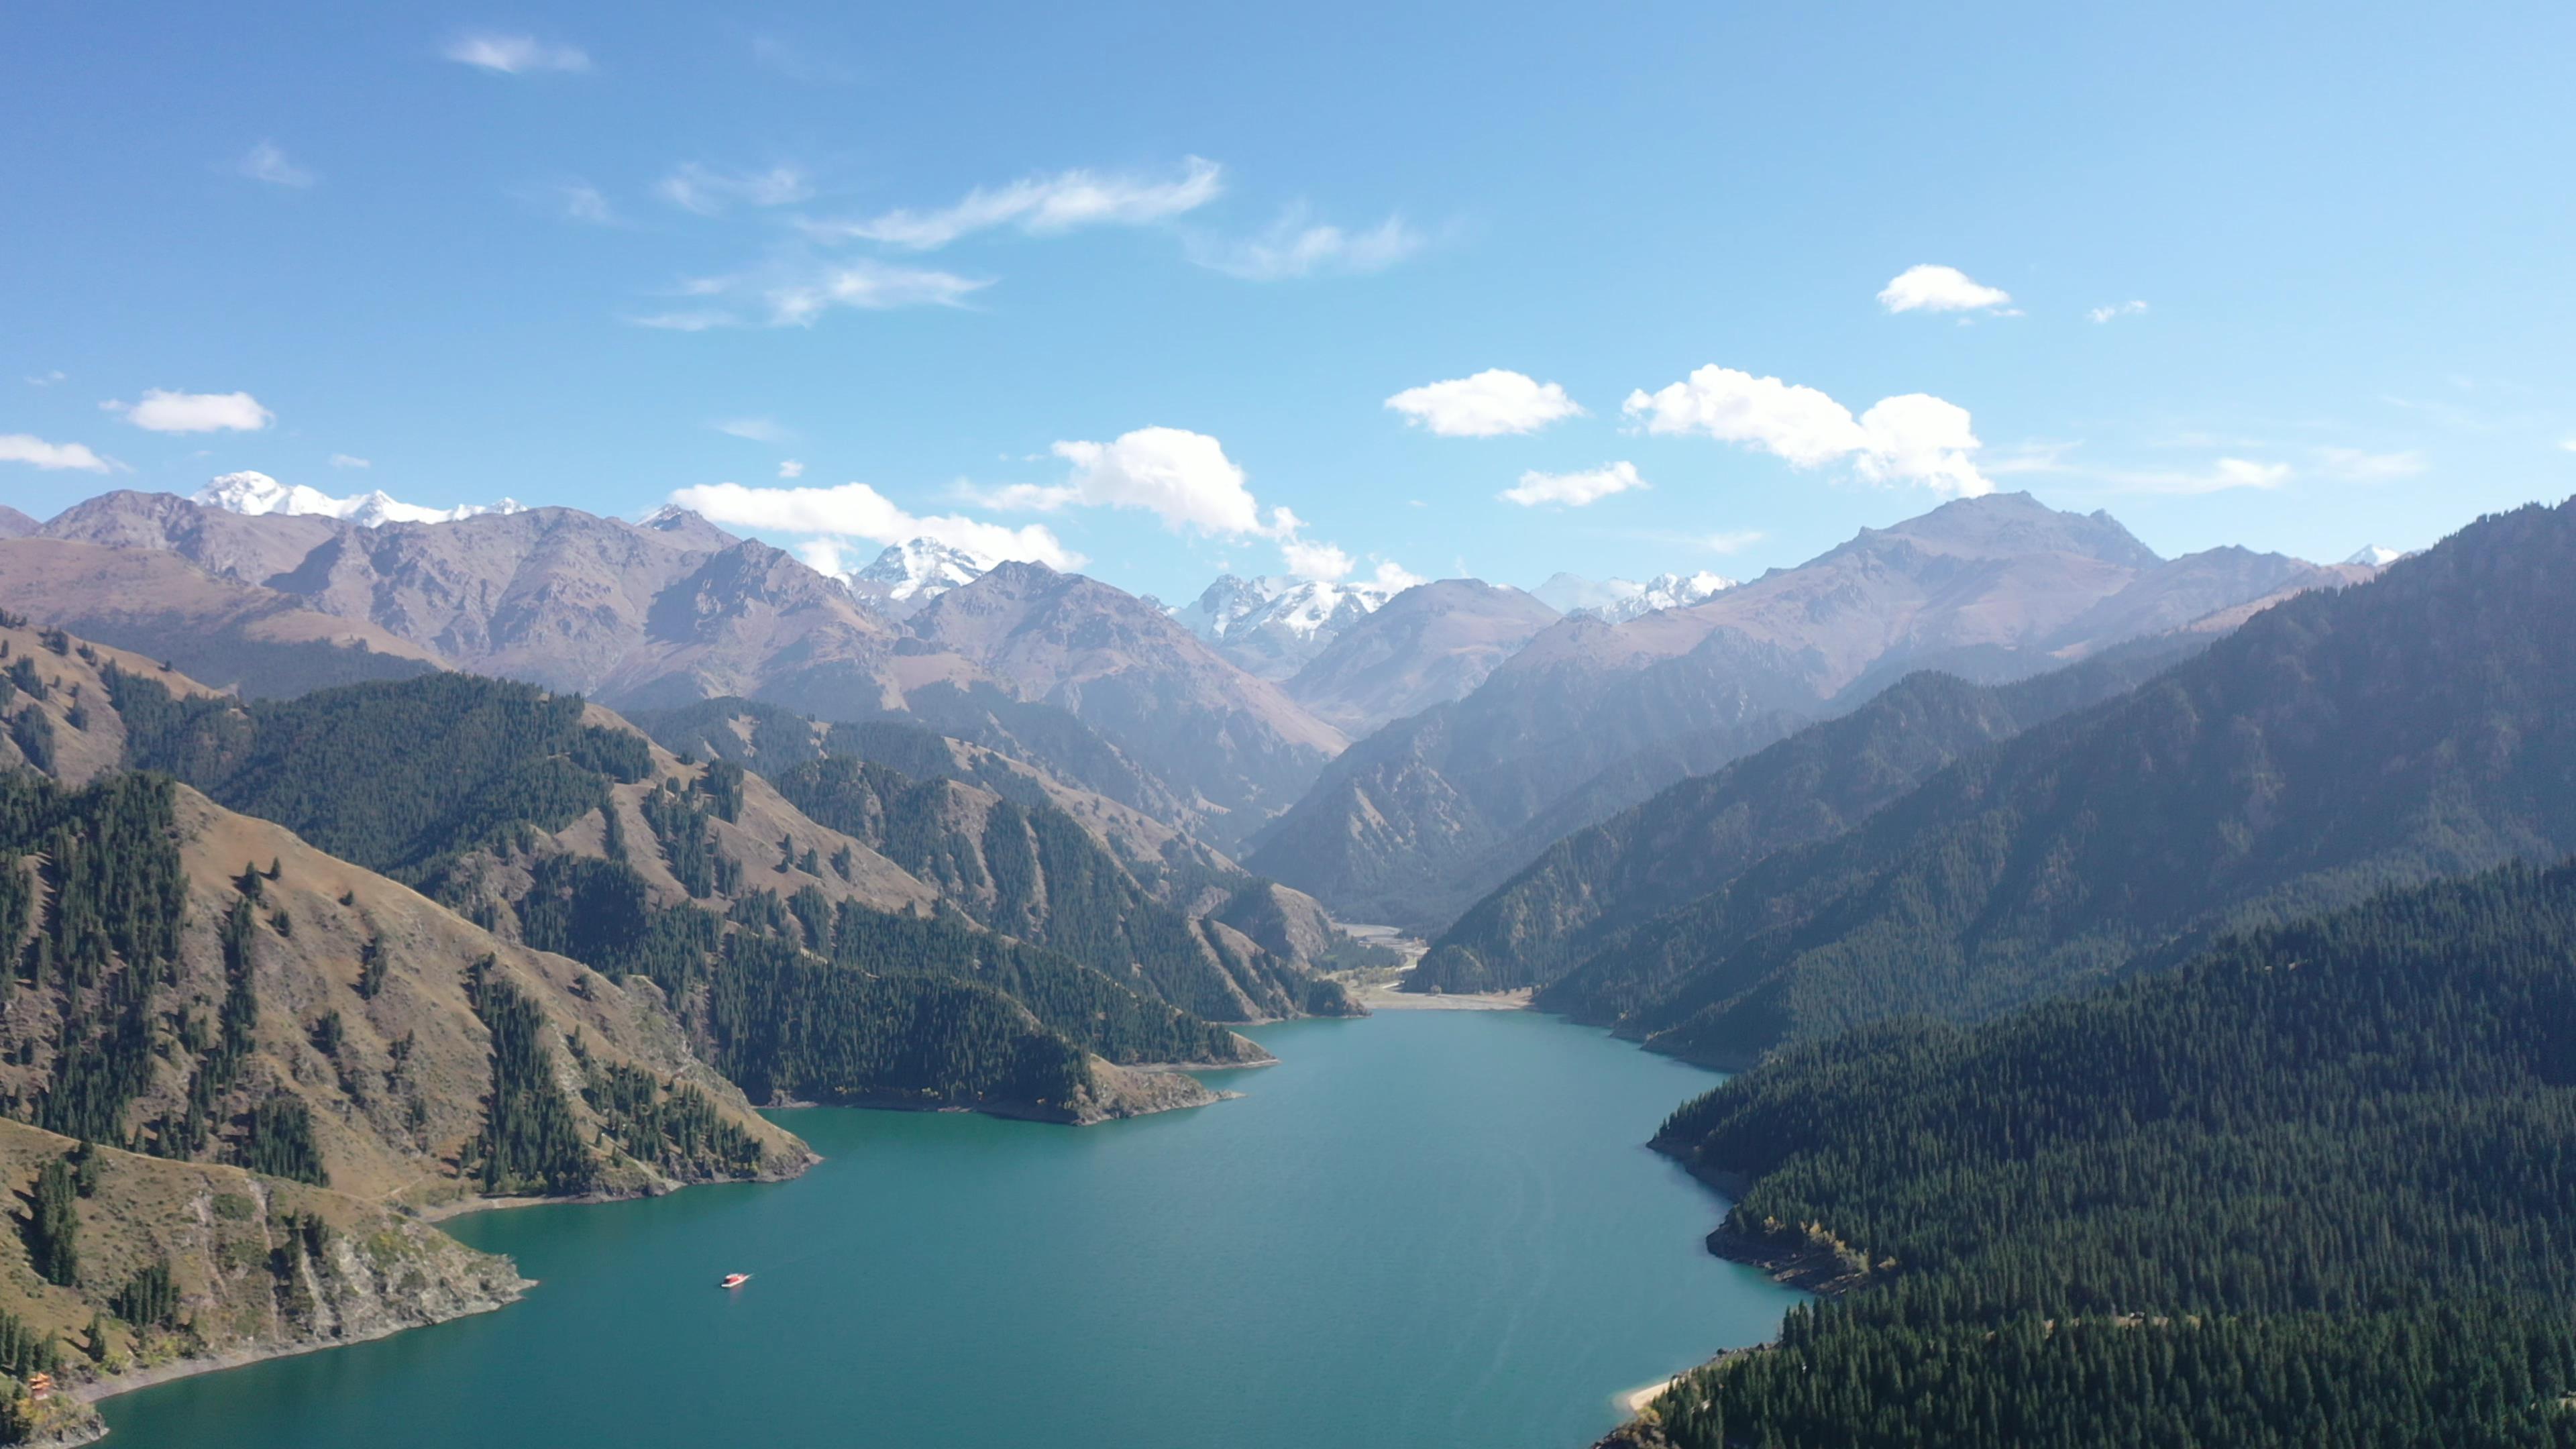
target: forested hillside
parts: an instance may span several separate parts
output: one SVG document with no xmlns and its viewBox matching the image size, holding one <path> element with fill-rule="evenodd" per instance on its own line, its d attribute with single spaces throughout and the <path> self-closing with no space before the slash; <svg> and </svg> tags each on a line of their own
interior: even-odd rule
<svg viewBox="0 0 2576 1449">
<path fill-rule="evenodd" d="M 2576 1329 L 2565 1309 L 2576 1293 L 2576 864 L 2541 871 L 2519 866 L 2379 897 L 2336 915 L 2229 936 L 2176 970 L 1972 1027 L 1891 1023 L 1796 1047 L 1675 1112 L 1657 1142 L 1701 1171 L 1748 1183 L 1711 1245 L 1845 1292 L 1791 1317 L 1780 1342 L 1688 1376 L 1632 1439 L 1702 1449 L 1727 1445 L 2576 1444 Z"/>
<path fill-rule="evenodd" d="M 1705 899 L 1630 929 L 1540 994 L 1541 1005 L 1644 1036 L 1661 1048 L 1717 1063 L 1748 1060 L 1775 1044 L 1905 1013 L 1973 1019 L 2121 973 L 2234 924 L 2281 920 L 2350 902 L 2380 887 L 2576 849 L 2576 654 L 2536 620 L 2576 617 L 2576 504 L 2492 516 L 2353 589 L 2300 596 L 2258 615 L 2238 632 L 2114 702 L 2058 720 L 1961 759 L 1835 840 L 1772 854 Z"/>
<path fill-rule="evenodd" d="M 1515 879 L 1474 906 L 1438 939 L 1405 984 L 1410 991 L 1485 991 L 1548 983 L 1606 943 L 1618 931 L 1706 895 L 1773 852 L 1834 836 L 1898 797 L 1962 754 L 2121 693 L 2189 651 L 2170 647 L 2119 649 L 2075 666 L 2008 685 L 1981 685 L 1930 670 L 1909 676 L 1847 716 L 1817 724 L 1725 768 L 1672 785 L 1645 803 L 1559 841 Z"/>
<path fill-rule="evenodd" d="M 786 769 L 775 778 L 781 793 L 809 816 L 866 843 L 941 891 L 942 897 L 991 929 L 1048 947 L 1134 979 L 1140 989 L 1213 1020 L 1248 1020 L 1309 1013 L 1346 1014 L 1352 1009 L 1341 987 L 1217 924 L 1198 920 L 1152 898 L 1073 818 L 1047 804 L 1027 808 L 951 779 L 916 780 L 862 759 L 835 754 Z"/>
</svg>

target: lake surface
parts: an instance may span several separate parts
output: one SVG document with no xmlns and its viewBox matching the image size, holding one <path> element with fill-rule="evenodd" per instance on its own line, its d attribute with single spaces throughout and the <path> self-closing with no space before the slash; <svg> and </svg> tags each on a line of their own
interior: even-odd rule
<svg viewBox="0 0 2576 1449">
<path fill-rule="evenodd" d="M 790 1184 L 695 1188 L 654 1201 L 481 1213 L 448 1225 L 472 1245 L 509 1254 L 541 1285 L 514 1307 L 381 1340 L 179 1381 L 102 1404 L 119 1449 L 515 1449 L 519 1446 L 893 1445 L 967 1449 L 1577 1449 L 1621 1419 L 1612 1396 L 1773 1332 L 1796 1295 L 1701 1248 L 1723 1203 L 1642 1144 L 1668 1111 L 1715 1077 L 1531 1012 L 1405 1011 L 1357 1021 L 1287 1023 L 1252 1031 L 1283 1064 L 1208 1078 L 1246 1096 L 1214 1107 L 1079 1130 L 964 1115 L 812 1110 L 779 1114 L 830 1160 Z M 735 1269 L 756 1275 L 735 1293 L 712 1285 Z"/>
</svg>

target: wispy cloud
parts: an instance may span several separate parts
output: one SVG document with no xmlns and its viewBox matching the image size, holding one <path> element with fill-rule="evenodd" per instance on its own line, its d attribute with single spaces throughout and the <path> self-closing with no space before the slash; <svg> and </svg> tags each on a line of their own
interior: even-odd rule
<svg viewBox="0 0 2576 1449">
<path fill-rule="evenodd" d="M 347 469 L 370 469 L 373 463 L 369 459 L 345 453 L 332 453 L 328 460 L 331 467 Z"/>
<path fill-rule="evenodd" d="M 2088 320 L 2096 324 L 2104 324 L 2122 317 L 2140 315 L 2149 312 L 2149 304 L 2142 300 L 2131 300 L 2123 302 L 2107 304 L 2089 309 L 2085 314 Z"/>
<path fill-rule="evenodd" d="M 551 193 L 564 219 L 594 225 L 615 226 L 623 223 L 608 197 L 596 187 L 587 183 L 573 182 L 557 186 Z"/>
<path fill-rule="evenodd" d="M 273 142 L 264 140 L 253 147 L 236 163 L 235 170 L 242 176 L 268 184 L 296 188 L 309 188 L 320 179 L 314 172 L 295 163 Z"/>
<path fill-rule="evenodd" d="M 22 463 L 43 470 L 71 470 L 106 473 L 116 466 L 85 445 L 76 443 L 53 443 L 29 434 L 0 434 L 0 462 Z"/>
<path fill-rule="evenodd" d="M 764 171 L 724 172 L 687 161 L 653 185 L 655 194 L 669 203 L 699 215 L 717 215 L 736 204 L 767 208 L 809 200 L 813 193 L 811 182 L 799 167 L 782 163 Z"/>
<path fill-rule="evenodd" d="M 1027 234 L 1045 236 L 1097 225 L 1146 225 L 1184 214 L 1213 200 L 1223 192 L 1222 169 L 1214 162 L 1194 156 L 1186 158 L 1178 176 L 1155 178 L 1077 169 L 1027 178 L 996 188 L 976 188 L 952 206 L 928 210 L 897 209 L 864 219 L 808 222 L 804 228 L 818 239 L 834 241 L 868 240 L 912 250 L 936 250 L 973 233 L 1010 225 Z"/>
<path fill-rule="evenodd" d="M 67 379 L 67 374 L 61 370 L 56 369 L 44 373 L 26 376 L 24 380 L 27 385 L 40 388 L 53 386 Z"/>
<path fill-rule="evenodd" d="M 497 73 L 518 74 L 541 72 L 582 73 L 591 69 L 591 58 L 578 46 L 544 42 L 525 34 L 474 33 L 461 36 L 449 43 L 442 52 L 444 58 Z"/>
<path fill-rule="evenodd" d="M 1228 239 L 1204 235 L 1191 236 L 1186 249 L 1190 260 L 1202 267 L 1245 280 L 1276 281 L 1322 274 L 1364 274 L 1386 269 L 1420 252 L 1427 240 L 1396 215 L 1365 231 L 1351 232 L 1335 225 L 1309 222 L 1303 208 L 1292 208 L 1267 230 L 1254 236 Z"/>
<path fill-rule="evenodd" d="M 2384 482 L 2420 475 L 2428 466 L 2425 454 L 2415 450 L 2379 453 L 2348 447 L 2327 446 L 2316 449 L 2320 472 L 2331 478 L 2362 482 Z"/>
<path fill-rule="evenodd" d="M 796 459 L 786 459 L 781 461 L 778 467 L 778 477 L 791 480 L 801 478 L 805 470 L 805 463 Z"/>
<path fill-rule="evenodd" d="M 630 325 L 651 329 L 685 332 L 697 332 L 741 325 L 740 319 L 730 312 L 713 309 L 689 309 L 632 316 L 623 319 Z"/>
<path fill-rule="evenodd" d="M 788 433 L 784 427 L 773 419 L 762 417 L 747 417 L 714 422 L 709 425 L 714 430 L 734 437 L 762 443 L 775 444 L 786 440 Z"/>
<path fill-rule="evenodd" d="M 1895 276 L 1877 295 L 1878 302 L 1890 313 L 1921 311 L 1941 312 L 2003 309 L 2010 305 L 2012 298 L 2004 290 L 1980 284 L 1955 267 L 1920 263 Z"/>
<path fill-rule="evenodd" d="M 975 293 L 992 284 L 990 279 L 971 278 L 944 271 L 903 267 L 864 259 L 792 270 L 761 285 L 759 293 L 772 326 L 806 326 L 834 308 L 874 311 L 923 306 L 961 306 Z"/>
</svg>

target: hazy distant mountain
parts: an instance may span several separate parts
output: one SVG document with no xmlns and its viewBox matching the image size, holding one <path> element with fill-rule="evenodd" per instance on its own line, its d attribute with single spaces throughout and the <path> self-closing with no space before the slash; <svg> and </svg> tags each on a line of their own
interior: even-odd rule
<svg viewBox="0 0 2576 1449">
<path fill-rule="evenodd" d="M 0 504 L 0 539 L 22 537 L 36 532 L 42 527 L 39 521 L 14 508 Z"/>
<path fill-rule="evenodd" d="M 2576 659 L 2559 635 L 2530 622 L 2576 616 L 2576 503 L 2491 516 L 2360 586 L 2297 596 L 2111 704 L 2074 714 L 1963 758 L 1833 841 L 1768 857 L 1712 895 L 1628 930 L 1541 994 L 1542 1001 L 1707 1060 L 1741 1060 L 1776 1043 L 1903 1013 L 1972 1019 L 2170 956 L 2211 931 L 2333 909 L 2383 888 L 2516 859 L 2552 860 L 2576 847 Z"/>
<path fill-rule="evenodd" d="M 1242 669 L 1266 679 L 1284 679 L 1294 674 L 1341 634 L 1385 604 L 1391 592 L 1377 586 L 1270 577 L 1247 579 L 1225 574 L 1209 586 L 1192 604 L 1172 610 L 1174 618 Z"/>
<path fill-rule="evenodd" d="M 1561 614 L 1586 614 L 1617 623 L 1657 610 L 1693 606 L 1734 585 L 1735 581 L 1705 570 L 1688 574 L 1664 573 L 1642 583 L 1618 577 L 1596 582 L 1562 571 L 1530 593 Z"/>
<path fill-rule="evenodd" d="M 2345 560 L 2347 564 L 2368 566 L 2374 568 L 2384 567 L 2406 556 L 2404 551 L 2377 545 L 2366 545 Z"/>
<path fill-rule="evenodd" d="M 1692 767 L 1704 771 L 1786 735 L 1800 723 L 1875 692 L 1913 668 L 1935 666 L 1994 683 L 2042 671 L 2134 631 L 2161 628 L 2175 599 L 2207 611 L 2277 587 L 2286 567 L 2161 560 L 2106 514 L 2063 514 L 2016 493 L 1955 501 L 1888 530 L 1871 529 L 1810 562 L 1722 592 L 1696 606 L 1652 612 L 1619 624 L 1579 612 L 1544 630 L 1463 700 L 1387 726 L 1338 759 L 1308 795 L 1264 832 L 1245 862 L 1251 869 L 1318 895 L 1345 918 L 1436 926 L 1518 870 L 1548 843 L 1518 835 L 1525 825 L 1631 756 L 1687 736 L 1700 742 Z M 1613 811 L 1643 797 L 1596 794 L 1597 807 Z M 2127 610 L 2094 611 L 2142 584 Z M 1560 818 L 1560 830 L 1591 823 Z"/>
<path fill-rule="evenodd" d="M 907 613 L 948 590 L 973 581 L 994 567 L 998 560 L 928 538 L 917 538 L 886 547 L 870 564 L 849 577 L 853 588 L 860 596 L 887 601 L 898 614 Z"/>
<path fill-rule="evenodd" d="M 558 507 L 375 527 L 315 514 L 243 514 L 169 495 L 117 492 L 86 501 L 51 521 L 0 576 L 0 596 L 16 597 L 46 616 L 133 625 L 132 647 L 189 651 L 219 678 L 252 677 L 237 661 L 244 619 L 259 624 L 262 645 L 351 634 L 362 624 L 429 662 L 583 691 L 612 703 L 662 708 L 725 694 L 773 700 L 826 720 L 863 720 L 924 710 L 923 722 L 976 744 L 1044 762 L 1060 778 L 1228 844 L 1296 796 L 1345 740 L 1277 690 L 1228 663 L 1153 606 L 1104 584 L 1016 564 L 935 596 L 909 626 L 861 603 L 845 584 L 766 544 L 732 537 L 693 514 L 666 508 L 635 524 Z M 87 544 L 185 561 L 183 571 L 43 555 Z M 954 563 L 914 549 L 923 563 Z"/>
<path fill-rule="evenodd" d="M 1468 695 L 1501 663 L 1558 616 L 1555 610 L 1521 590 L 1464 579 L 1433 582 L 1408 589 L 1344 628 L 1286 683 L 1287 692 L 1315 715 L 1357 739 L 1389 721 Z"/>
<path fill-rule="evenodd" d="M 1107 585 L 1031 563 L 1010 562 L 934 600 L 908 623 L 914 646 L 930 645 L 1011 684 L 1021 698 L 1068 708 L 1136 760 L 1222 813 L 1208 827 L 1220 847 L 1240 839 L 1272 812 L 1291 802 L 1348 743 L 1342 733 L 1308 713 L 1279 688 L 1234 666 L 1159 608 Z"/>
<path fill-rule="evenodd" d="M 274 513 L 331 517 L 370 527 L 392 522 L 446 522 L 489 513 L 509 514 L 523 510 L 521 505 L 507 497 L 492 505 L 463 505 L 443 510 L 400 502 L 379 490 L 348 497 L 334 497 L 303 484 L 287 485 L 261 472 L 242 471 L 218 476 L 196 494 L 194 501 L 236 513 L 256 516 Z"/>
</svg>

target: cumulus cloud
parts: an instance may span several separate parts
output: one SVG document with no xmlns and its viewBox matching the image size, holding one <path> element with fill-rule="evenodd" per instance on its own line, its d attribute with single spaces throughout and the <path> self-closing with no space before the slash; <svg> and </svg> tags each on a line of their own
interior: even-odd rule
<svg viewBox="0 0 2576 1449">
<path fill-rule="evenodd" d="M 1649 488 L 1630 461 L 1616 461 L 1589 470 L 1557 474 L 1534 471 L 1523 472 L 1516 486 L 1504 490 L 1498 495 L 1501 499 L 1526 507 L 1552 504 L 1578 508 L 1622 492 Z"/>
<path fill-rule="evenodd" d="M 1221 168 L 1213 162 L 1192 155 L 1177 176 L 1158 179 L 1074 169 L 1048 176 L 1028 177 L 999 188 L 977 188 L 952 206 L 924 211 L 899 209 L 861 220 L 808 223 L 808 233 L 830 240 L 867 240 L 914 250 L 934 250 L 972 233 L 1008 225 L 1032 235 L 1051 235 L 1091 225 L 1146 225 L 1186 213 L 1216 198 L 1223 190 Z"/>
<path fill-rule="evenodd" d="M 1168 427 L 1148 427 L 1127 432 L 1111 442 L 1057 441 L 1050 450 L 1071 465 L 1070 482 L 1055 489 L 1027 489 L 1020 507 L 1053 508 L 1073 504 L 1139 509 L 1155 513 L 1172 529 L 1190 528 L 1207 535 L 1241 536 L 1265 533 L 1258 506 L 1247 486 L 1245 472 L 1227 457 L 1218 439 L 1204 434 Z"/>
<path fill-rule="evenodd" d="M 372 464 L 370 459 L 344 453 L 332 453 L 328 460 L 331 467 L 340 468 L 370 469 Z"/>
<path fill-rule="evenodd" d="M 1891 314 L 1913 311 L 1964 311 L 2007 307 L 2012 300 L 2007 292 L 1978 283 L 1955 267 L 1920 263 L 1897 275 L 1878 294 L 1878 300 Z"/>
<path fill-rule="evenodd" d="M 733 204 L 768 207 L 802 202 L 812 196 L 811 184 L 800 169 L 790 165 L 775 166 L 766 171 L 725 173 L 692 162 L 684 163 L 654 185 L 654 193 L 671 204 L 700 215 L 717 215 Z"/>
<path fill-rule="evenodd" d="M 250 149 L 235 165 L 239 175 L 268 184 L 297 188 L 314 186 L 318 178 L 314 172 L 291 161 L 281 149 L 271 141 L 263 141 Z"/>
<path fill-rule="evenodd" d="M 805 464 L 798 459 L 785 459 L 778 466 L 778 476 L 783 479 L 800 479 L 805 470 Z"/>
<path fill-rule="evenodd" d="M 1516 371 L 1489 369 L 1469 376 L 1410 388 L 1387 398 L 1384 406 L 1405 415 L 1409 421 L 1443 437 L 1488 437 L 1535 432 L 1549 424 L 1585 413 L 1556 382 L 1543 383 Z"/>
<path fill-rule="evenodd" d="M 1404 260 L 1422 249 L 1424 238 L 1395 215 L 1367 231 L 1351 232 L 1334 225 L 1309 222 L 1302 208 L 1293 208 L 1267 230 L 1252 237 L 1231 239 L 1197 236 L 1189 239 L 1186 252 L 1197 265 L 1245 280 L 1264 281 L 1291 279 L 1317 274 L 1377 272 Z"/>
<path fill-rule="evenodd" d="M 1634 391 L 1624 404 L 1624 414 L 1653 434 L 1698 434 L 1767 451 L 1804 470 L 1846 461 L 1867 482 L 1920 484 L 1947 495 L 1972 496 L 1992 492 L 1992 485 L 1977 469 L 1973 457 L 1980 447 L 1965 409 L 1923 393 L 1884 398 L 1858 417 L 1821 390 L 1709 364 L 1657 392 Z"/>
<path fill-rule="evenodd" d="M 1291 537 L 1281 539 L 1280 548 L 1286 571 L 1300 578 L 1336 582 L 1348 576 L 1356 566 L 1356 561 L 1344 550 L 1332 544 Z"/>
<path fill-rule="evenodd" d="M 26 464 L 42 470 L 75 470 L 99 473 L 111 471 L 112 465 L 85 445 L 74 443 L 53 443 L 28 434 L 0 434 L 0 461 Z"/>
<path fill-rule="evenodd" d="M 130 404 L 112 400 L 101 404 L 102 409 L 123 414 L 131 424 L 154 432 L 173 433 L 265 430 L 274 420 L 274 415 L 247 392 L 220 394 L 192 394 L 160 389 L 147 389 L 138 403 Z"/>
<path fill-rule="evenodd" d="M 2130 300 L 2125 302 L 2107 304 L 2089 309 L 2085 315 L 2094 324 L 2103 324 L 2122 317 L 2144 314 L 2150 309 L 2144 300 Z"/>
<path fill-rule="evenodd" d="M 578 73 L 590 70 L 591 62 L 585 51 L 573 45 L 544 43 L 529 35 L 480 33 L 461 36 L 449 43 L 442 53 L 449 60 L 508 75 L 546 71 Z"/>
<path fill-rule="evenodd" d="M 959 515 L 914 516 L 864 483 L 852 482 L 834 487 L 752 487 L 728 481 L 675 490 L 669 500 L 718 524 L 821 537 L 829 540 L 858 539 L 886 546 L 921 536 L 994 558 L 1036 561 L 1057 568 L 1072 568 L 1084 561 L 1044 526 L 1013 528 Z"/>
<path fill-rule="evenodd" d="M 2426 469 L 2427 460 L 2420 451 L 2376 453 L 2354 448 L 2329 446 L 2317 449 L 2321 472 L 2330 477 L 2357 482 L 2385 482 L 2420 474 Z"/>
</svg>

